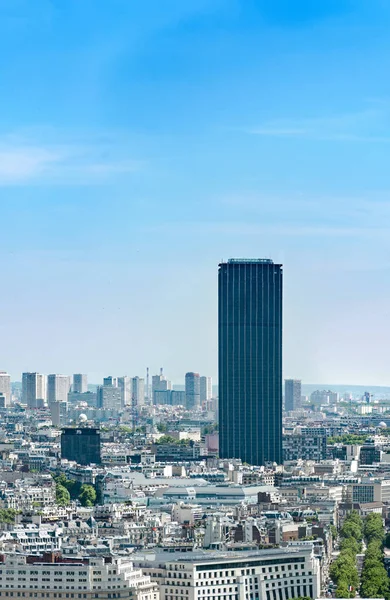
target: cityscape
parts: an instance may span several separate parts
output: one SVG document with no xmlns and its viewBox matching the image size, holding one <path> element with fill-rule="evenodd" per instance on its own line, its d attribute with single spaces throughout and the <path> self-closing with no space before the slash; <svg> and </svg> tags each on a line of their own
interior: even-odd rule
<svg viewBox="0 0 390 600">
<path fill-rule="evenodd" d="M 362 597 L 386 597 L 389 587 L 390 558 L 385 527 L 390 515 L 390 398 L 378 398 L 368 390 L 360 396 L 320 388 L 304 397 L 301 379 L 282 379 L 283 267 L 269 259 L 231 259 L 218 265 L 219 381 L 215 387 L 210 376 L 187 371 L 183 385 L 173 385 L 162 369 L 156 375 L 147 368 L 144 376 L 107 376 L 98 384 L 89 384 L 87 374 L 66 375 L 25 372 L 17 383 L 4 371 L 0 373 L 1 451 L 0 498 L 0 568 L 3 596 L 51 598 L 125 598 L 178 600 L 184 598 L 286 600 L 293 598 L 353 597 L 358 591 Z"/>
<path fill-rule="evenodd" d="M 390 600 L 390 261 L 390 97 L 388 77 L 390 50 L 390 0 L 0 0 L 0 275 L 0 600 Z"/>
</svg>

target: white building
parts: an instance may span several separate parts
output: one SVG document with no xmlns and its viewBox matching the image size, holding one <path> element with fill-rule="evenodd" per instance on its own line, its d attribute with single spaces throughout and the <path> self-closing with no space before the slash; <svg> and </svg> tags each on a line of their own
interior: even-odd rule
<svg viewBox="0 0 390 600">
<path fill-rule="evenodd" d="M 131 394 L 131 385 L 130 378 L 126 376 L 121 376 L 123 377 L 118 377 L 117 381 L 118 387 L 119 388 L 121 392 L 121 396 L 122 406 L 126 406 L 130 404 Z"/>
<path fill-rule="evenodd" d="M 200 378 L 200 401 L 201 403 L 205 401 L 210 400 L 212 397 L 212 377 L 202 376 Z"/>
<path fill-rule="evenodd" d="M 49 406 L 53 403 L 58 402 L 67 402 L 68 398 L 68 394 L 70 390 L 70 380 L 69 376 L 57 374 L 49 374 L 47 380 L 47 398 Z"/>
<path fill-rule="evenodd" d="M 0 564 L 0 600 L 18 595 L 42 599 L 59 600 L 67 598 L 77 598 L 107 600 L 111 598 L 124 598 L 133 600 L 159 600 L 158 586 L 142 573 L 141 569 L 135 569 L 132 562 L 127 558 L 104 558 L 96 557 L 67 559 L 62 563 L 59 556 L 51 554 L 40 557 L 36 556 L 32 562 L 28 562 L 27 557 L 12 554 L 4 556 L 4 562 Z"/>
<path fill-rule="evenodd" d="M 3 394 L 5 397 L 5 405 L 7 408 L 10 404 L 11 400 L 11 382 L 10 375 L 4 371 L 0 371 L 0 394 Z"/>
<path fill-rule="evenodd" d="M 141 563 L 144 573 L 148 573 L 160 583 L 161 600 L 183 600 L 183 594 L 187 600 L 210 600 L 220 598 L 224 600 L 285 600 L 302 596 L 317 597 L 320 592 L 320 570 L 319 561 L 314 556 L 312 544 L 305 547 L 290 547 L 281 549 L 252 552 L 203 554 L 191 555 L 168 562 L 160 555 L 156 556 L 153 564 L 144 559 Z"/>
</svg>

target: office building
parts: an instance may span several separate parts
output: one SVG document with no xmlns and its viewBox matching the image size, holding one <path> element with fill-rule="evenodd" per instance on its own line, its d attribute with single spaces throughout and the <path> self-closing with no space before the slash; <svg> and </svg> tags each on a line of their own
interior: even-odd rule
<svg viewBox="0 0 390 600">
<path fill-rule="evenodd" d="M 72 391 L 76 393 L 86 393 L 88 390 L 88 376 L 85 374 L 74 374 L 73 376 L 73 380 Z"/>
<path fill-rule="evenodd" d="M 152 376 L 152 394 L 153 404 L 159 404 L 156 400 L 156 392 L 165 392 L 172 389 L 171 381 L 167 380 L 163 373 L 161 368 L 160 374 Z"/>
<path fill-rule="evenodd" d="M 159 600 L 158 584 L 151 581 L 151 577 L 143 575 L 141 569 L 133 568 L 133 563 L 129 557 L 104 556 L 100 557 L 95 555 L 78 557 L 66 556 L 62 557 L 60 551 L 54 552 L 44 552 L 41 556 L 36 549 L 32 555 L 20 554 L 8 554 L 2 557 L 2 566 L 7 575 L 7 583 L 2 584 L 0 592 L 0 599 L 8 600 L 12 597 L 34 598 L 38 600 L 64 600 L 72 598 L 81 598 L 85 600 L 108 600 L 112 598 L 125 598 L 129 600 Z M 38 531 L 34 540 L 35 548 L 42 545 L 42 533 Z M 53 533 L 50 539 L 51 545 L 61 539 Z"/>
<path fill-rule="evenodd" d="M 202 376 L 200 378 L 200 402 L 202 403 L 211 399 L 212 397 L 212 377 Z"/>
<path fill-rule="evenodd" d="M 143 378 L 136 377 L 132 378 L 132 405 L 139 407 L 145 405 L 145 383 Z"/>
<path fill-rule="evenodd" d="M 301 380 L 285 379 L 285 411 L 293 411 L 299 409 L 301 406 L 302 388 L 301 384 Z"/>
<path fill-rule="evenodd" d="M 109 386 L 102 385 L 104 386 L 98 386 L 97 391 L 97 407 L 109 410 L 113 410 L 119 412 L 123 409 L 122 398 L 122 391 L 119 387 L 113 386 L 107 385 Z"/>
<path fill-rule="evenodd" d="M 149 560 L 145 555 L 139 563 L 145 575 L 155 576 L 158 571 L 160 586 L 161 600 L 177 600 L 184 597 L 189 600 L 213 599 L 232 600 L 284 600 L 300 597 L 319 598 L 321 591 L 321 571 L 320 562 L 314 555 L 312 545 L 302 545 L 298 542 L 296 546 L 253 552 L 229 552 L 211 555 L 204 552 L 186 553 L 186 557 L 179 556 L 173 560 L 162 553 L 151 556 Z M 223 528 L 216 523 L 209 533 L 209 546 L 214 549 L 220 546 L 224 537 Z"/>
<path fill-rule="evenodd" d="M 81 393 L 72 391 L 68 395 L 68 403 L 73 405 L 77 405 L 81 402 L 85 402 L 89 407 L 98 407 L 97 400 L 97 392 L 87 392 Z"/>
<path fill-rule="evenodd" d="M 5 407 L 6 407 L 10 406 L 11 400 L 11 382 L 10 375 L 4 371 L 0 371 L 0 394 L 3 394 L 5 399 Z"/>
<path fill-rule="evenodd" d="M 44 406 L 46 399 L 46 379 L 45 375 L 33 372 L 27 372 L 22 374 L 22 402 L 27 405 L 27 407 L 32 409 Z"/>
<path fill-rule="evenodd" d="M 200 404 L 200 377 L 199 373 L 190 372 L 185 374 L 185 388 L 186 408 L 190 410 L 194 409 L 199 408 Z"/>
<path fill-rule="evenodd" d="M 56 374 L 50 374 L 47 378 L 47 398 L 49 406 L 55 402 L 67 402 L 68 398 L 68 394 L 70 390 L 70 380 L 69 376 Z"/>
<path fill-rule="evenodd" d="M 81 465 L 100 464 L 101 458 L 100 431 L 95 428 L 65 428 L 62 430 L 61 441 L 61 458 L 76 462 Z"/>
<path fill-rule="evenodd" d="M 108 387 L 117 387 L 118 384 L 117 379 L 116 377 L 108 376 L 103 379 L 103 386 Z"/>
<path fill-rule="evenodd" d="M 220 458 L 238 458 L 250 464 L 261 465 L 271 462 L 282 463 L 282 266 L 268 259 L 232 259 L 219 265 L 219 418 Z"/>
<path fill-rule="evenodd" d="M 307 428 L 301 427 L 296 433 L 283 435 L 283 455 L 284 461 L 311 460 L 317 462 L 326 460 L 327 456 L 327 438 L 326 431 L 321 428 Z"/>
<path fill-rule="evenodd" d="M 131 385 L 130 378 L 126 376 L 121 376 L 123 377 L 118 377 L 117 382 L 118 388 L 120 389 L 122 404 L 123 407 L 128 405 L 130 404 L 131 396 Z"/>
</svg>

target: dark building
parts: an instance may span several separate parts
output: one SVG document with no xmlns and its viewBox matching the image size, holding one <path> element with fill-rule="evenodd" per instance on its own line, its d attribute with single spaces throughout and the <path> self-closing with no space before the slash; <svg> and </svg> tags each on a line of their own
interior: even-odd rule
<svg viewBox="0 0 390 600">
<path fill-rule="evenodd" d="M 368 438 L 365 443 L 360 450 L 359 461 L 360 465 L 372 465 L 381 461 L 381 451 L 379 447 L 375 446 L 375 442 L 372 438 Z"/>
<path fill-rule="evenodd" d="M 62 428 L 61 443 L 61 458 L 76 462 L 81 465 L 100 464 L 101 460 L 100 447 L 100 433 L 99 429 L 93 428 Z"/>
<path fill-rule="evenodd" d="M 250 464 L 263 465 L 268 462 L 282 463 L 282 266 L 268 259 L 231 259 L 226 263 L 219 264 L 219 430 L 221 458 L 239 458 Z"/>
<path fill-rule="evenodd" d="M 301 382 L 300 380 L 287 379 L 285 382 L 285 411 L 292 411 L 301 408 L 301 396 L 302 398 Z"/>
</svg>

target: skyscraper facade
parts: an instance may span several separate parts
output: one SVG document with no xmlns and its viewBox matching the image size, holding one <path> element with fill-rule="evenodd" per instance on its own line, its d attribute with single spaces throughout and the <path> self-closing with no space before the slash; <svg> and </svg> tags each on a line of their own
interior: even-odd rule
<svg viewBox="0 0 390 600">
<path fill-rule="evenodd" d="M 301 380 L 285 379 L 285 411 L 291 411 L 299 409 L 301 406 L 302 391 L 301 387 Z"/>
<path fill-rule="evenodd" d="M 238 458 L 253 465 L 263 465 L 268 462 L 282 463 L 282 266 L 268 259 L 232 259 L 219 265 L 219 320 L 218 325 L 219 347 L 219 441 L 221 458 Z"/>
<path fill-rule="evenodd" d="M 210 400 L 212 397 L 212 377 L 202 376 L 200 378 L 200 401 L 201 403 L 205 401 Z"/>
<path fill-rule="evenodd" d="M 44 405 L 46 398 L 46 379 L 45 375 L 33 372 L 27 372 L 22 374 L 22 402 L 27 405 L 28 408 L 37 408 Z"/>
<path fill-rule="evenodd" d="M 3 394 L 5 398 L 5 405 L 7 408 L 10 404 L 11 400 L 11 382 L 10 375 L 4 371 L 0 371 L 0 394 Z"/>
<path fill-rule="evenodd" d="M 70 380 L 69 376 L 57 374 L 50 374 L 47 378 L 47 397 L 49 408 L 52 403 L 59 402 L 67 402 L 68 398 L 68 394 L 70 390 Z"/>
<path fill-rule="evenodd" d="M 101 458 L 100 430 L 94 428 L 65 428 L 62 430 L 61 441 L 61 458 L 76 462 L 81 465 L 100 464 Z"/>
<path fill-rule="evenodd" d="M 86 393 L 88 390 L 88 378 L 86 374 L 74 374 L 73 376 L 73 380 L 72 391 L 78 393 Z"/>
<path fill-rule="evenodd" d="M 130 404 L 131 394 L 131 387 L 130 378 L 126 376 L 121 376 L 123 377 L 118 377 L 117 382 L 118 388 L 120 389 L 121 397 L 122 407 L 126 406 Z"/>
<path fill-rule="evenodd" d="M 200 377 L 199 373 L 189 372 L 185 376 L 185 390 L 186 408 L 191 410 L 200 407 Z"/>
<path fill-rule="evenodd" d="M 133 406 L 137 406 L 137 407 L 141 406 L 145 404 L 145 382 L 143 378 L 136 377 L 132 378 L 132 402 Z"/>
</svg>

